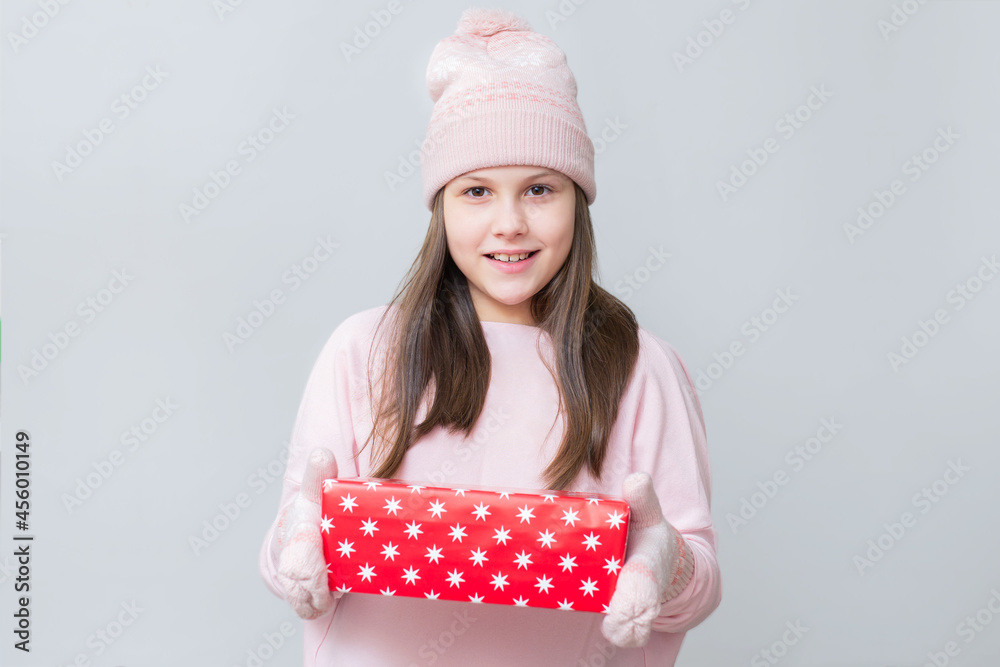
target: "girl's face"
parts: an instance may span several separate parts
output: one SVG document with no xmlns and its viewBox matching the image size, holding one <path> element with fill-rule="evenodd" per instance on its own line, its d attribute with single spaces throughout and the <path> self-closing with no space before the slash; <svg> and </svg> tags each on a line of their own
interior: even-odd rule
<svg viewBox="0 0 1000 667">
<path fill-rule="evenodd" d="M 568 256 L 573 236 L 575 209 L 575 192 L 573 181 L 562 173 L 547 168 L 528 166 L 502 166 L 474 170 L 452 180 L 444 188 L 443 201 L 446 237 L 449 251 L 454 262 L 467 278 L 472 299 L 480 320 L 536 325 L 530 313 L 530 299 L 553 278 Z M 530 252 L 529 258 L 513 263 L 505 261 Z M 499 260 L 489 257 L 495 253 L 514 255 Z"/>
</svg>

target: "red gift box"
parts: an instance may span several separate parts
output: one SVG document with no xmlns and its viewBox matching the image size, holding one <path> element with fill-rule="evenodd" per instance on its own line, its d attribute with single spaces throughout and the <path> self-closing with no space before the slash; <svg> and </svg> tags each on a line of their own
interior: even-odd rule
<svg viewBox="0 0 1000 667">
<path fill-rule="evenodd" d="M 322 534 L 331 590 L 596 612 L 606 612 L 624 559 L 630 508 L 624 500 L 605 495 L 568 492 L 532 492 L 412 485 L 402 481 L 370 478 L 324 480 Z"/>
</svg>

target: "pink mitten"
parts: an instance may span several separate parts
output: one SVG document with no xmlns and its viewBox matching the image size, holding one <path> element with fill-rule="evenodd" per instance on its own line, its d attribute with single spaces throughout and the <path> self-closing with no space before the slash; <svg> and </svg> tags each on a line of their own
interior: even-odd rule
<svg viewBox="0 0 1000 667">
<path fill-rule="evenodd" d="M 664 517 L 649 474 L 642 472 L 629 475 L 623 482 L 623 494 L 630 507 L 630 519 L 627 556 L 602 625 L 603 634 L 612 643 L 621 647 L 645 646 L 649 638 L 653 622 L 659 613 L 661 605 L 682 591 L 692 577 L 694 561 L 689 547 L 681 535 Z"/>
<path fill-rule="evenodd" d="M 337 477 L 337 464 L 332 454 L 327 448 L 315 448 L 310 453 L 299 492 L 283 512 L 276 531 L 277 541 L 271 545 L 278 564 L 277 577 L 285 593 L 285 597 L 298 616 L 304 619 L 316 618 L 329 610 L 341 593 L 329 591 L 327 567 L 320 533 L 321 525 L 322 480 Z"/>
</svg>

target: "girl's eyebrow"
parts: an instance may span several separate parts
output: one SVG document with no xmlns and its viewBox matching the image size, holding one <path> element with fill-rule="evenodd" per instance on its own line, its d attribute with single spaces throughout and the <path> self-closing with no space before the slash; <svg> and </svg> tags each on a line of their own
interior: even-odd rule
<svg viewBox="0 0 1000 667">
<path fill-rule="evenodd" d="M 494 182 L 489 177 L 485 176 L 468 175 L 464 175 L 459 178 L 459 180 L 468 180 L 480 182 Z M 543 171 L 524 177 L 525 181 L 548 176 L 556 176 L 556 173 L 551 171 Z"/>
</svg>

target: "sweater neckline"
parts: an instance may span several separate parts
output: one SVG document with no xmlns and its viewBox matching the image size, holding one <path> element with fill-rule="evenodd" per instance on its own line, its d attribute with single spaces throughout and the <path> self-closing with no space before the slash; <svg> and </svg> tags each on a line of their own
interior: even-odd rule
<svg viewBox="0 0 1000 667">
<path fill-rule="evenodd" d="M 502 326 L 517 327 L 522 329 L 539 330 L 541 328 L 535 325 L 530 325 L 519 323 L 510 322 L 488 321 L 480 320 L 481 325 L 485 326 L 488 325 L 497 325 Z"/>
</svg>

